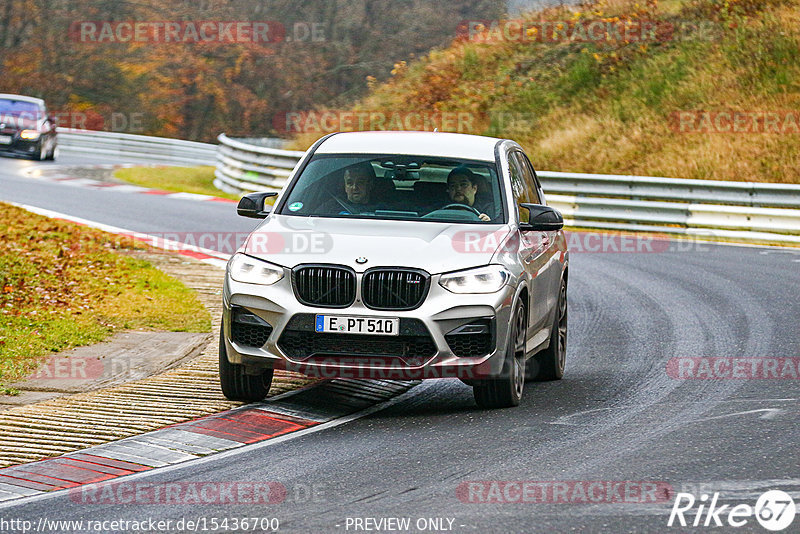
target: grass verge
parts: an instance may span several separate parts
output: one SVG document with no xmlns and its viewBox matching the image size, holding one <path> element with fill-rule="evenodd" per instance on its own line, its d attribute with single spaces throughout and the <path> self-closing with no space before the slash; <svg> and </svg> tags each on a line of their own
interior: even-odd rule
<svg viewBox="0 0 800 534">
<path fill-rule="evenodd" d="M 146 261 L 136 258 L 136 253 L 146 248 L 144 244 L 64 221 L 43 217 L 4 203 L 0 203 L 0 296 L 0 394 L 15 394 L 8 384 L 30 375 L 50 353 L 102 341 L 118 329 L 144 329 L 198 332 L 210 332 L 210 317 L 194 293 L 180 282 L 158 270 Z"/>
<path fill-rule="evenodd" d="M 183 192 L 210 195 L 239 201 L 240 195 L 222 192 L 213 185 L 214 175 L 214 167 L 210 166 L 188 167 L 166 167 L 136 167 L 120 169 L 113 174 L 116 178 L 132 184 L 168 191 Z"/>
</svg>

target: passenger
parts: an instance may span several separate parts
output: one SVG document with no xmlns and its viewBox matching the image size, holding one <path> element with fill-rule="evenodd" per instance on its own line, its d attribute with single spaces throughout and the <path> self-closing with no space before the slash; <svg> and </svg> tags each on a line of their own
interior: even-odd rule
<svg viewBox="0 0 800 534">
<path fill-rule="evenodd" d="M 490 201 L 476 202 L 476 196 L 478 192 L 478 183 L 482 179 L 466 166 L 458 166 L 449 173 L 447 180 L 447 190 L 450 200 L 454 203 L 463 204 L 472 207 L 478 211 L 480 220 L 488 222 L 493 218 L 486 213 L 495 213 L 494 204 Z"/>
</svg>

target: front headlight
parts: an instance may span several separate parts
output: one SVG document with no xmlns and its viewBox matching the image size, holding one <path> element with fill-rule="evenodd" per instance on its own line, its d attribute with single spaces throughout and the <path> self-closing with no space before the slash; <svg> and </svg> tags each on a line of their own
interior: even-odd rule
<svg viewBox="0 0 800 534">
<path fill-rule="evenodd" d="M 281 267 L 250 257 L 240 253 L 236 253 L 231 259 L 228 264 L 228 272 L 231 278 L 238 282 L 263 285 L 273 285 L 283 278 L 284 272 Z"/>
<path fill-rule="evenodd" d="M 41 133 L 35 130 L 22 130 L 20 133 L 20 137 L 21 139 L 30 140 L 36 140 L 40 137 Z"/>
<path fill-rule="evenodd" d="M 503 267 L 499 265 L 490 265 L 487 266 L 468 270 L 445 274 L 441 276 L 439 284 L 447 290 L 454 293 L 467 294 L 485 294 L 497 292 L 504 286 L 512 275 Z"/>
</svg>

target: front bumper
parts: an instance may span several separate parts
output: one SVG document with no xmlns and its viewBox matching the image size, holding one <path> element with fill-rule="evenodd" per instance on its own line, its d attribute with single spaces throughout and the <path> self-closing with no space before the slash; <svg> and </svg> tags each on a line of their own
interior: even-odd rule
<svg viewBox="0 0 800 534">
<path fill-rule="evenodd" d="M 510 283 L 494 294 L 454 294 L 439 286 L 439 275 L 432 275 L 428 294 L 421 306 L 411 311 L 379 311 L 368 308 L 361 301 L 360 291 L 362 274 L 358 272 L 355 303 L 346 308 L 310 307 L 299 302 L 293 293 L 291 277 L 287 276 L 272 286 L 239 283 L 226 276 L 223 293 L 223 331 L 229 362 L 244 365 L 254 374 L 267 367 L 296 371 L 312 376 L 381 379 L 460 378 L 471 380 L 497 375 L 501 372 L 509 331 L 510 316 L 515 295 L 515 283 Z M 400 318 L 401 336 L 365 336 L 359 339 L 360 334 L 318 334 L 312 329 L 316 314 L 389 318 Z M 236 309 L 237 321 L 243 311 L 254 315 L 271 326 L 267 339 L 249 337 L 247 343 L 237 342 L 242 336 L 240 332 L 232 339 L 232 309 Z M 491 344 L 476 349 L 474 344 L 454 343 L 453 332 L 473 323 L 488 326 L 491 332 Z M 321 336 L 347 336 L 353 343 L 353 354 L 327 354 Z M 302 351 L 305 346 L 323 347 L 319 354 L 312 356 Z M 403 349 L 398 348 L 394 357 L 391 349 L 407 342 Z"/>
<path fill-rule="evenodd" d="M 0 143 L 0 153 L 18 155 L 31 157 L 38 154 L 43 141 L 41 137 L 36 140 L 28 140 L 20 139 L 17 135 L 10 133 L 0 133 L 0 136 L 9 136 L 13 138 L 10 144 Z"/>
</svg>

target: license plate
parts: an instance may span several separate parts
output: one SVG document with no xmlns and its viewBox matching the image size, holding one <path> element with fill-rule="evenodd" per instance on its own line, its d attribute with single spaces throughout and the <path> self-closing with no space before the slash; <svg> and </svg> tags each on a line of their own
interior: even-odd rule
<svg viewBox="0 0 800 534">
<path fill-rule="evenodd" d="M 316 332 L 323 333 L 342 333 L 380 335 L 395 336 L 399 335 L 399 318 L 383 318 L 348 316 L 317 315 L 315 325 Z"/>
<path fill-rule="evenodd" d="M 4 135 L 0 135 L 0 144 L 7 144 L 5 145 L 11 144 L 12 141 L 12 137 L 10 136 Z"/>
</svg>

